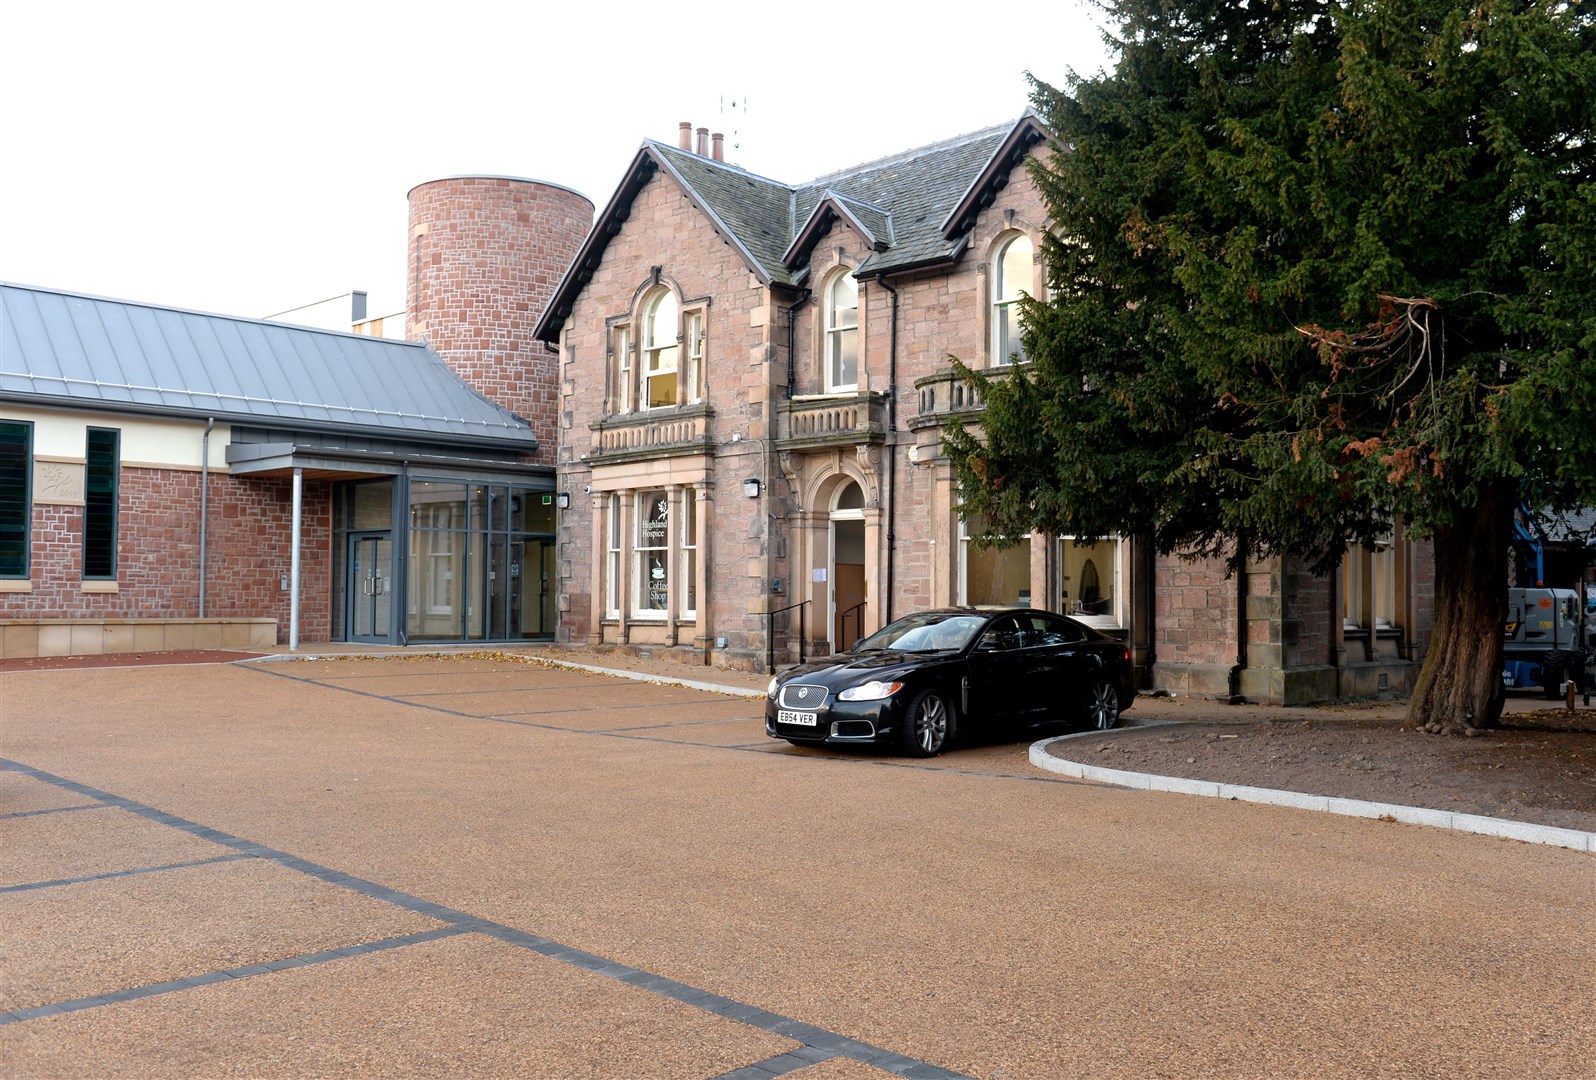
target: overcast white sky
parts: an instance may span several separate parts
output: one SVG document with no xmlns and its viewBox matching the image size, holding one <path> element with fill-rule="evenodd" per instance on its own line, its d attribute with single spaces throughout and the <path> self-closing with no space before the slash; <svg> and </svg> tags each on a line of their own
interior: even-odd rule
<svg viewBox="0 0 1596 1080">
<path fill-rule="evenodd" d="M 1025 71 L 1059 84 L 1071 69 L 1090 75 L 1105 63 L 1095 12 L 1081 0 L 1021 0 L 987 10 L 892 2 L 799 8 L 705 0 L 692 4 L 451 2 L 424 4 L 286 0 L 266 4 L 94 1 L 73 4 L 17 3 L 0 13 L 0 97 L 7 105 L 0 157 L 0 280 L 258 318 L 355 289 L 369 292 L 372 316 L 402 309 L 407 191 L 418 183 L 450 175 L 486 173 L 543 179 L 577 189 L 602 210 L 643 138 L 674 142 L 681 120 L 727 133 L 727 160 L 774 179 L 792 183 L 1018 117 L 1028 104 Z"/>
</svg>

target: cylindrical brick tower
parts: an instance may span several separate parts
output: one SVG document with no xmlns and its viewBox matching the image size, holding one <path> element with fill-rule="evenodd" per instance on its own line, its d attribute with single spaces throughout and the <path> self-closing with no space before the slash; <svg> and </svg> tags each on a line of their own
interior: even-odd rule
<svg viewBox="0 0 1596 1080">
<path fill-rule="evenodd" d="M 556 456 L 557 353 L 533 336 L 534 328 L 593 223 L 594 203 L 571 189 L 540 181 L 494 176 L 459 176 L 420 184 L 408 193 L 409 223 L 408 338 L 427 342 L 468 384 L 531 423 L 540 445 L 537 460 L 552 464 Z"/>
</svg>

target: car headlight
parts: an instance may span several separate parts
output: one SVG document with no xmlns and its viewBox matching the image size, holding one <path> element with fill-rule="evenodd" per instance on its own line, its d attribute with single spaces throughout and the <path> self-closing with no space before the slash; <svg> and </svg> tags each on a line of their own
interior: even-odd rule
<svg viewBox="0 0 1596 1080">
<path fill-rule="evenodd" d="M 770 681 L 767 688 L 767 698 L 775 699 L 780 676 L 773 676 Z"/>
<path fill-rule="evenodd" d="M 843 690 L 838 695 L 838 699 L 842 701 L 866 701 L 881 700 L 889 697 L 902 688 L 903 684 L 898 682 L 872 681 L 865 684 Z"/>
</svg>

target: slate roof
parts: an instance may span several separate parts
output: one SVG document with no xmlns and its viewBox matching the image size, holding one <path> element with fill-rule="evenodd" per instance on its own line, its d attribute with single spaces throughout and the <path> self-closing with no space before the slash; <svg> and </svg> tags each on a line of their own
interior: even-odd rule
<svg viewBox="0 0 1596 1080">
<path fill-rule="evenodd" d="M 844 218 L 874 250 L 855 271 L 856 277 L 898 273 L 954 261 L 961 255 L 976 215 L 1007 182 L 1010 173 L 1046 134 L 1035 115 L 1027 111 L 1017 122 L 985 129 L 833 173 L 799 185 L 787 185 L 664 143 L 646 140 L 555 293 L 535 332 L 540 339 L 553 343 L 576 298 L 597 267 L 609 240 L 620 231 L 636 196 L 657 170 L 670 175 L 746 262 L 750 270 L 765 284 L 798 285 L 806 279 L 811 248 L 833 220 Z"/>
<path fill-rule="evenodd" d="M 103 298 L 0 282 L 0 401 L 141 412 L 286 428 L 349 431 L 445 442 L 536 449 L 529 425 L 468 386 L 431 350 L 419 344 Z"/>
</svg>

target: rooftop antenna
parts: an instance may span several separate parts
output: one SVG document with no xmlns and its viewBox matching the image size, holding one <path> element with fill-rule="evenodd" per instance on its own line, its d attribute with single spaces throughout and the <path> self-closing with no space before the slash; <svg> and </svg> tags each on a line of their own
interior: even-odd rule
<svg viewBox="0 0 1596 1080">
<path fill-rule="evenodd" d="M 746 122 L 748 103 L 746 95 L 735 95 L 729 98 L 723 93 L 720 99 L 720 115 L 729 120 L 721 126 L 730 128 L 727 134 L 731 151 L 740 149 L 740 136 L 739 123 Z"/>
</svg>

